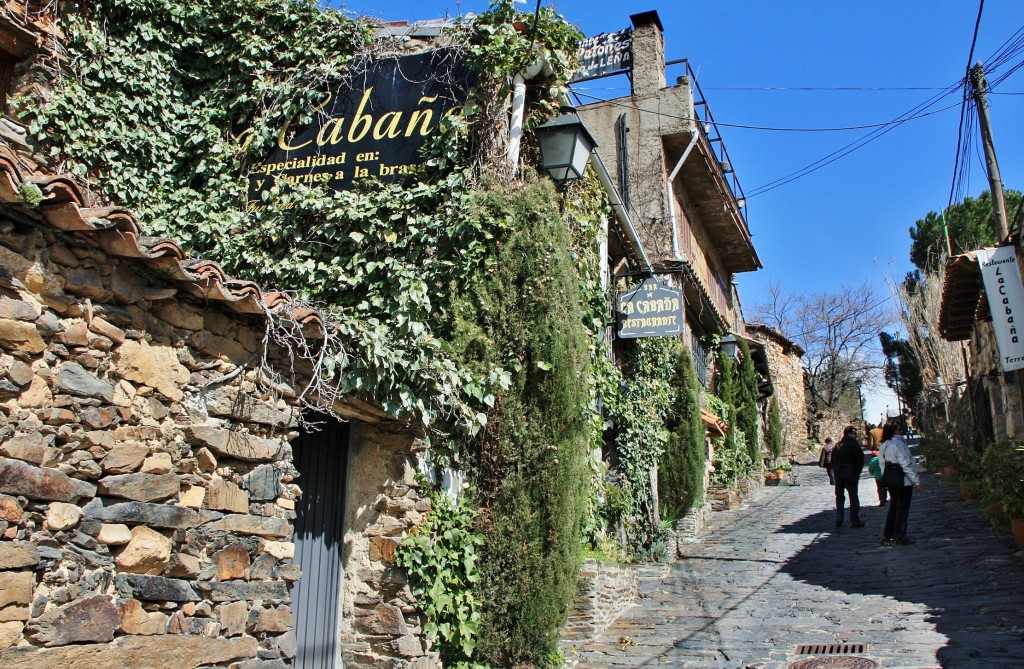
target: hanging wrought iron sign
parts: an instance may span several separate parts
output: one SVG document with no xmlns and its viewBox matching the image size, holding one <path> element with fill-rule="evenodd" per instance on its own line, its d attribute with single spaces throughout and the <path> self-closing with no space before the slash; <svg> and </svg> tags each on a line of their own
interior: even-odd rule
<svg viewBox="0 0 1024 669">
<path fill-rule="evenodd" d="M 327 90 L 323 102 L 314 110 L 313 121 L 302 128 L 288 123 L 278 134 L 274 151 L 249 172 L 249 209 L 260 208 L 263 194 L 278 181 L 313 186 L 324 183 L 334 190 L 350 189 L 356 179 L 371 178 L 383 181 L 395 181 L 418 169 L 422 161 L 420 150 L 446 115 L 459 111 L 464 104 L 470 87 L 475 83 L 475 76 L 464 67 L 456 49 L 446 48 L 409 56 L 369 61 L 356 68 L 351 77 Z"/>
<path fill-rule="evenodd" d="M 620 295 L 618 299 L 618 337 L 623 338 L 635 338 L 678 335 L 682 333 L 684 317 L 683 307 L 684 303 L 682 291 L 667 285 L 654 278 L 648 278 L 635 288 Z"/>
</svg>

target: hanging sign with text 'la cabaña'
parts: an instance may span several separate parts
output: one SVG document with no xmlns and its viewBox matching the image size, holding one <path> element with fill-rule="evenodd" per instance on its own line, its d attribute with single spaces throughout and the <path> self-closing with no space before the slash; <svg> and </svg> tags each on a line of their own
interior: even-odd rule
<svg viewBox="0 0 1024 669">
<path fill-rule="evenodd" d="M 274 151 L 249 172 L 249 210 L 261 209 L 263 194 L 277 181 L 314 186 L 324 183 L 334 190 L 348 190 L 358 178 L 370 178 L 382 181 L 395 181 L 417 170 L 421 162 L 420 150 L 445 116 L 461 109 L 476 78 L 462 63 L 457 50 L 446 48 L 409 56 L 376 59 L 357 65 L 348 79 L 329 88 L 313 114 L 313 122 L 300 128 L 289 122 L 278 134 Z"/>
<path fill-rule="evenodd" d="M 977 252 L 1000 356 L 1003 371 L 1007 372 L 1024 368 L 1024 292 L 1015 249 L 1012 245 L 991 249 L 982 249 Z"/>
<path fill-rule="evenodd" d="M 618 299 L 618 337 L 623 338 L 635 338 L 678 335 L 682 333 L 683 315 L 683 298 L 682 291 L 671 287 L 653 278 L 648 278 L 637 287 L 620 295 Z"/>
</svg>

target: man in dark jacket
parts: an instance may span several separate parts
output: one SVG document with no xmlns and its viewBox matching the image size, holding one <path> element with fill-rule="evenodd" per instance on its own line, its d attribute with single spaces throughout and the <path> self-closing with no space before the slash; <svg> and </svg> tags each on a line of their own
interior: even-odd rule
<svg viewBox="0 0 1024 669">
<path fill-rule="evenodd" d="M 844 429 L 844 435 L 833 451 L 832 459 L 835 476 L 836 520 L 836 527 L 842 526 L 844 518 L 845 494 L 849 494 L 851 526 L 856 528 L 865 526 L 859 517 L 860 507 L 858 493 L 859 480 L 864 464 L 864 456 L 861 444 L 857 438 L 857 431 L 852 425 Z"/>
</svg>

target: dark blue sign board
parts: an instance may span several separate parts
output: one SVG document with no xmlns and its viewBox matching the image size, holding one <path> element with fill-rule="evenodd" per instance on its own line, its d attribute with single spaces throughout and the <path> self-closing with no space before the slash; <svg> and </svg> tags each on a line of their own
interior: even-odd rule
<svg viewBox="0 0 1024 669">
<path fill-rule="evenodd" d="M 636 338 L 678 335 L 682 333 L 684 317 L 684 301 L 682 291 L 671 287 L 653 278 L 648 278 L 637 287 L 620 295 L 618 299 L 618 337 L 623 338 Z"/>
<path fill-rule="evenodd" d="M 628 28 L 614 33 L 604 33 L 582 40 L 578 49 L 580 68 L 573 77 L 573 81 L 595 78 L 609 74 L 631 70 L 633 65 L 632 38 L 632 29 Z"/>
<path fill-rule="evenodd" d="M 263 193 L 279 180 L 312 186 L 324 183 L 334 190 L 348 190 L 358 178 L 370 178 L 382 181 L 395 181 L 418 170 L 421 162 L 420 150 L 446 115 L 460 110 L 477 77 L 463 65 L 458 49 L 445 48 L 414 55 L 370 60 L 356 66 L 349 78 L 326 89 L 323 100 L 313 114 L 314 122 L 302 127 L 291 125 L 280 130 L 273 153 L 249 171 L 249 208 L 260 208 Z"/>
</svg>

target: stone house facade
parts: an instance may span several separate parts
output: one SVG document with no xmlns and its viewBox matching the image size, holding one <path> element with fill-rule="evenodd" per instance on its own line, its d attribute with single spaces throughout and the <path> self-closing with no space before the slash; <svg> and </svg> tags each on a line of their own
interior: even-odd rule
<svg viewBox="0 0 1024 669">
<path fill-rule="evenodd" d="M 296 367 L 288 351 L 263 344 L 270 327 L 285 324 L 315 343 L 325 326 L 318 313 L 300 308 L 285 295 L 228 276 L 215 262 L 190 257 L 172 240 L 150 238 L 131 212 L 101 201 L 75 181 L 55 173 L 29 147 L 8 106 L 0 120 L 0 667 L 166 667 L 225 666 L 254 669 L 301 665 L 308 653 L 353 667 L 435 666 L 402 571 L 394 566 L 395 549 L 404 531 L 422 522 L 430 501 L 420 498 L 416 477 L 424 447 L 417 431 L 356 399 L 331 404 L 332 416 L 314 414 L 298 399 L 305 382 L 300 359 L 294 376 L 275 376 L 271 370 Z M 47 74 L 36 51 L 57 35 L 47 13 L 8 1 L 0 18 L 0 42 L 13 101 L 46 96 Z"/>
<path fill-rule="evenodd" d="M 733 275 L 761 268 L 745 218 L 742 192 L 731 177 L 732 169 L 716 151 L 721 139 L 710 134 L 715 128 L 698 121 L 698 111 L 707 107 L 688 67 L 672 86 L 666 86 L 666 66 L 663 29 L 656 11 L 632 15 L 633 66 L 631 95 L 581 106 L 577 112 L 591 133 L 630 214 L 657 275 L 684 290 L 686 304 L 684 341 L 694 354 L 702 384 L 710 384 L 705 336 L 742 331 L 743 317 L 733 286 Z"/>
<path fill-rule="evenodd" d="M 970 378 L 964 390 L 969 393 L 980 435 L 991 441 L 1024 440 L 1024 371 L 1003 372 L 990 309 L 985 292 L 977 250 L 950 258 L 947 264 L 942 296 L 939 329 L 942 337 L 948 341 L 967 341 L 970 364 Z M 1024 258 L 1024 254 L 1018 245 L 1016 251 L 1018 265 Z"/>
<path fill-rule="evenodd" d="M 276 317 L 299 318 L 314 327 L 315 314 L 289 311 L 288 300 L 224 276 L 212 262 L 188 260 L 173 242 L 145 240 L 130 215 L 114 208 L 85 206 L 75 185 L 60 177 L 22 176 L 10 155 L 0 158 L 0 446 L 0 591 L 0 666 L 72 666 L 86 656 L 97 666 L 199 666 L 241 661 L 244 668 L 283 666 L 302 650 L 306 629 L 297 629 L 304 570 L 295 554 L 318 509 L 303 500 L 342 494 L 336 540 L 335 600 L 342 608 L 337 652 L 352 666 L 380 666 L 381 659 L 426 657 L 409 591 L 391 562 L 401 533 L 421 521 L 429 504 L 418 497 L 415 476 L 420 443 L 404 425 L 386 421 L 383 413 L 357 402 L 332 407 L 349 421 L 341 438 L 327 444 L 301 425 L 296 386 L 269 384 L 252 360 L 262 354 L 266 304 Z M 316 490 L 299 488 L 315 471 L 299 471 L 292 452 L 311 438 L 317 447 L 341 452 L 332 476 Z M 40 187 L 44 204 L 34 210 L 20 203 L 25 183 Z"/>
<path fill-rule="evenodd" d="M 767 361 L 774 397 L 777 401 L 782 419 L 784 437 L 783 456 L 793 456 L 804 448 L 808 434 L 806 399 L 803 368 L 801 362 L 804 352 L 801 347 L 784 336 L 776 330 L 764 324 L 746 323 L 746 334 L 761 345 Z M 765 424 L 768 418 L 766 413 L 761 419 Z"/>
</svg>

